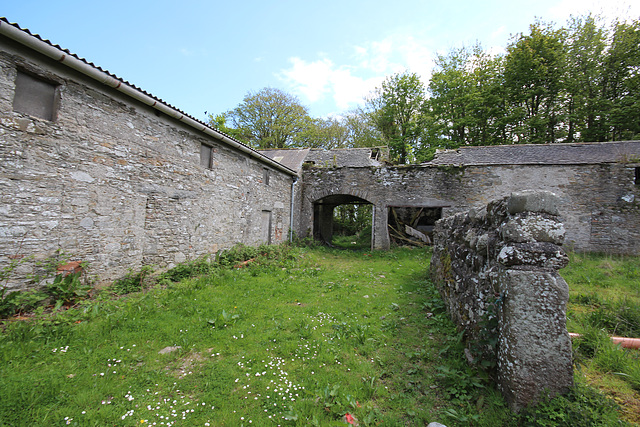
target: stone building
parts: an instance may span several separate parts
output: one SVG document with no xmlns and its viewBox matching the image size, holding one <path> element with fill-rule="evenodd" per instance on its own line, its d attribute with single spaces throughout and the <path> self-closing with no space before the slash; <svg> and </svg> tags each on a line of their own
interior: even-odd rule
<svg viewBox="0 0 640 427">
<path fill-rule="evenodd" d="M 282 242 L 286 237 L 290 221 L 292 186 L 297 175 L 294 171 L 221 133 L 118 77 L 5 20 L 0 20 L 0 186 L 0 267 L 25 254 L 43 258 L 62 250 L 73 259 L 88 262 L 90 272 L 107 281 L 146 264 L 165 267 L 241 243 L 250 245 Z M 29 270 L 29 262 L 20 267 Z"/>
<path fill-rule="evenodd" d="M 532 189 L 551 191 L 559 196 L 561 219 L 567 230 L 565 246 L 580 251 L 640 254 L 640 141 L 596 143 L 467 147 L 438 153 L 432 162 L 419 165 L 393 166 L 374 164 L 368 151 L 360 151 L 361 160 L 354 166 L 340 163 L 339 159 L 353 157 L 355 152 L 347 156 L 337 153 L 323 156 L 338 159 L 336 163 L 318 162 L 302 170 L 301 194 L 295 207 L 301 211 L 297 228 L 302 235 L 313 233 L 326 240 L 330 240 L 332 212 L 335 206 L 345 203 L 369 203 L 373 205 L 373 248 L 386 249 L 390 245 L 388 229 L 391 208 L 408 210 L 422 215 L 425 230 L 431 230 L 436 219 L 475 207 L 485 205 L 488 201 L 506 196 L 513 192 Z M 314 159 L 313 149 L 306 158 Z"/>
<path fill-rule="evenodd" d="M 290 229 L 300 236 L 311 235 L 331 240 L 333 208 L 344 203 L 367 203 L 373 205 L 372 247 L 379 249 L 389 248 L 390 213 L 417 217 L 416 228 L 428 234 L 437 219 L 521 190 L 536 189 L 552 191 L 561 198 L 560 212 L 567 231 L 567 244 L 577 250 L 640 253 L 640 142 L 469 147 L 439 154 L 434 161 L 423 165 L 391 166 L 384 163 L 385 149 L 376 148 L 325 151 L 312 149 L 255 151 L 128 82 L 10 22 L 0 18 L 0 198 L 0 268 L 21 257 L 47 258 L 61 250 L 74 260 L 88 262 L 90 272 L 105 282 L 148 264 L 166 267 L 238 244 L 278 243 L 287 239 Z M 25 261 L 17 272 L 22 275 L 33 269 L 33 264 Z M 24 282 L 10 282 L 12 287 L 24 286 Z"/>
</svg>

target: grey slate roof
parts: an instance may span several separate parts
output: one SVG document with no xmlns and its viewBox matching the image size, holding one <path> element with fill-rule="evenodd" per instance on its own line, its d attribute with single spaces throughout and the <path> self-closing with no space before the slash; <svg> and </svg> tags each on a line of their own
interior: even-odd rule
<svg viewBox="0 0 640 427">
<path fill-rule="evenodd" d="M 445 165 L 513 165 L 536 164 L 555 165 L 613 163 L 622 162 L 640 163 L 640 141 L 622 141 L 620 142 L 577 143 L 566 144 L 562 143 L 548 144 L 530 144 L 495 146 L 475 146 L 461 147 L 457 149 L 438 152 L 433 160 L 426 164 Z"/>
<path fill-rule="evenodd" d="M 303 164 L 310 150 L 308 147 L 304 149 L 278 149 L 258 150 L 260 153 L 269 158 L 280 163 L 297 172 L 301 170 Z"/>
</svg>

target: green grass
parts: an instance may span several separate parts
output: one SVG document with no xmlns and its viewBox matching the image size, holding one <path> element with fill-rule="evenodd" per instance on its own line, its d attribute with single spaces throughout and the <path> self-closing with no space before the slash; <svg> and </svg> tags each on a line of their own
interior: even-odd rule
<svg viewBox="0 0 640 427">
<path fill-rule="evenodd" d="M 579 375 L 590 384 L 613 397 L 623 406 L 624 418 L 635 423 L 640 423 L 640 351 L 623 349 L 611 343 L 610 336 L 619 336 L 636 338 L 640 337 L 640 257 L 588 254 L 570 254 L 570 265 L 560 272 L 570 286 L 570 296 L 567 312 L 567 327 L 570 332 L 580 333 L 580 337 L 573 340 L 574 356 Z"/>
<path fill-rule="evenodd" d="M 312 425 L 347 425 L 341 420 L 348 412 L 363 426 L 423 426 L 434 420 L 450 426 L 463 425 L 509 426 L 518 425 L 617 425 L 618 412 L 600 394 L 581 384 L 571 395 L 551 401 L 517 416 L 510 413 L 500 395 L 481 372 L 466 366 L 460 336 L 450 322 L 435 288 L 427 278 L 429 251 L 414 249 L 397 249 L 388 252 L 346 251 L 281 247 L 277 249 L 242 248 L 219 257 L 224 267 L 200 258 L 159 276 L 159 285 L 149 287 L 133 272 L 130 283 L 119 282 L 117 292 L 138 284 L 144 291 L 117 297 L 107 293 L 70 309 L 47 315 L 41 308 L 28 320 L 6 322 L 0 338 L 0 426 L 207 425 L 215 426 Z M 255 259 L 242 268 L 232 268 L 242 259 Z M 166 347 L 179 347 L 173 352 L 158 354 Z M 562 415 L 566 422 L 551 423 Z"/>
<path fill-rule="evenodd" d="M 359 234 L 350 236 L 342 235 L 334 235 L 331 244 L 338 248 L 353 250 L 369 250 L 371 247 L 371 229 L 369 228 L 361 231 Z"/>
</svg>

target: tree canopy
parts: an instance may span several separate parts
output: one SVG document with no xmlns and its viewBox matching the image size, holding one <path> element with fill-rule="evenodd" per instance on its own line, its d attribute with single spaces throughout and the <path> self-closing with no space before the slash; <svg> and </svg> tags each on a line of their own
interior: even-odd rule
<svg viewBox="0 0 640 427">
<path fill-rule="evenodd" d="M 236 108 L 224 114 L 225 118 L 229 120 L 241 139 L 258 148 L 282 148 L 295 146 L 300 138 L 307 131 L 311 121 L 307 108 L 301 104 L 297 98 L 279 89 L 267 87 L 255 93 L 248 93 Z"/>
<path fill-rule="evenodd" d="M 365 100 L 363 107 L 330 118 L 312 118 L 296 97 L 278 89 L 266 88 L 256 93 L 248 93 L 238 107 L 226 113 L 209 116 L 211 125 L 256 148 L 314 147 L 329 149 L 388 145 L 392 161 L 401 163 L 430 160 L 436 149 L 473 145 L 604 141 L 640 138 L 640 20 L 607 23 L 599 16 L 588 15 L 573 18 L 561 29 L 539 21 L 531 25 L 527 33 L 514 35 L 504 54 L 491 55 L 479 45 L 455 49 L 437 58 L 430 80 L 424 84 L 416 73 L 407 71 L 389 76 Z"/>
<path fill-rule="evenodd" d="M 405 72 L 400 74 L 395 74 L 389 77 L 383 82 L 381 87 L 376 89 L 373 95 L 367 102 L 372 112 L 371 117 L 376 127 L 382 134 L 384 145 L 388 145 L 392 159 L 402 164 L 415 160 L 414 150 L 418 147 L 421 131 L 421 115 L 422 105 L 425 100 L 424 86 L 417 74 Z"/>
</svg>

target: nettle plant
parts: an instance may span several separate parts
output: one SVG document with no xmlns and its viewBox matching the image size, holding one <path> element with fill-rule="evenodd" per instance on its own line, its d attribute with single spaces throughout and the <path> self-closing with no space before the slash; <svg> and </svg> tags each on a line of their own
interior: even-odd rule
<svg viewBox="0 0 640 427">
<path fill-rule="evenodd" d="M 10 257 L 9 263 L 0 269 L 0 317 L 5 318 L 15 314 L 33 310 L 47 300 L 53 305 L 55 310 L 65 305 L 71 305 L 78 301 L 88 297 L 91 286 L 85 274 L 86 264 L 82 263 L 76 263 L 76 268 L 70 271 L 59 268 L 68 263 L 69 257 L 59 248 L 55 253 L 41 260 L 34 261 L 34 256 L 14 255 Z M 33 263 L 33 272 L 23 275 L 26 280 L 33 284 L 39 285 L 44 283 L 44 286 L 39 289 L 24 291 L 11 291 L 8 285 L 10 279 L 17 276 L 21 266 L 27 263 Z"/>
</svg>

